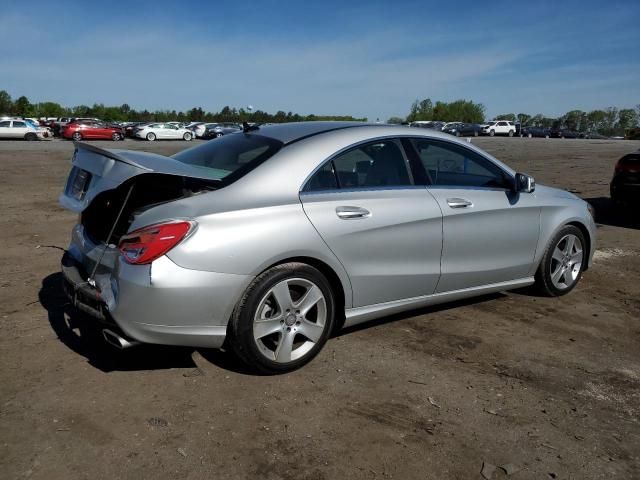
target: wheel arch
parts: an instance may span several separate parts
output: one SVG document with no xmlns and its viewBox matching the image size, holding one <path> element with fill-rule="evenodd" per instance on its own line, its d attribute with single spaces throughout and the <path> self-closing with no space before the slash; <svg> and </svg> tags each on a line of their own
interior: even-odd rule
<svg viewBox="0 0 640 480">
<path fill-rule="evenodd" d="M 587 257 L 585 262 L 585 266 L 583 270 L 584 271 L 588 270 L 590 262 L 588 260 L 589 256 L 589 252 L 591 252 L 591 248 L 593 239 L 591 238 L 591 234 L 589 230 L 584 223 L 574 220 L 567 223 L 566 225 L 574 226 L 580 230 L 583 235 L 585 239 L 586 243 L 584 250 L 587 254 Z"/>
</svg>

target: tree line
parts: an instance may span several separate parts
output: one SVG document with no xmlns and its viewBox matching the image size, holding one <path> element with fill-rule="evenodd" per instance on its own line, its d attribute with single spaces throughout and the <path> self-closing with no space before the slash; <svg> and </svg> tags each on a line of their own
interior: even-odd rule
<svg viewBox="0 0 640 480">
<path fill-rule="evenodd" d="M 243 122 L 274 123 L 308 121 L 367 121 L 367 118 L 357 118 L 350 116 L 324 115 L 302 115 L 290 112 L 278 111 L 274 114 L 259 110 L 251 112 L 245 109 L 226 106 L 218 112 L 208 112 L 199 107 L 195 107 L 187 111 L 165 110 L 135 110 L 125 103 L 119 106 L 106 106 L 102 104 L 96 104 L 92 106 L 82 105 L 71 107 L 65 107 L 55 102 L 48 102 L 31 103 L 27 97 L 21 96 L 13 100 L 7 91 L 0 90 L 0 115 L 5 115 L 40 118 L 45 117 L 81 117 L 98 118 L 108 121 L 125 121 L 154 122 L 177 121 L 228 122 Z"/>
<path fill-rule="evenodd" d="M 525 113 L 507 113 L 496 116 L 494 120 L 503 120 L 518 121 L 523 125 L 551 128 L 563 128 L 582 133 L 598 133 L 609 136 L 622 135 L 632 129 L 640 127 L 640 103 L 634 108 L 622 108 L 610 107 L 604 110 L 593 110 L 588 112 L 580 110 L 572 110 L 559 117 L 547 117 L 540 113 L 533 115 Z M 428 98 L 414 101 L 410 108 L 410 112 L 404 119 L 399 117 L 391 117 L 387 122 L 392 123 L 398 123 L 435 120 L 448 122 L 453 121 L 459 121 L 469 123 L 481 123 L 485 121 L 485 105 L 462 99 L 451 102 L 444 102 L 438 101 L 434 103 Z"/>
</svg>

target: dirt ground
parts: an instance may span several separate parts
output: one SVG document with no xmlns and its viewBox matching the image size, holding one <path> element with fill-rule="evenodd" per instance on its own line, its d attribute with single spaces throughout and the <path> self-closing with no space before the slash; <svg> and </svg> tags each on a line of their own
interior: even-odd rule
<svg viewBox="0 0 640 480">
<path fill-rule="evenodd" d="M 572 294 L 562 298 L 540 298 L 521 292 L 494 295 L 391 317 L 346 331 L 331 339 L 317 359 L 301 370 L 283 376 L 261 377 L 248 374 L 225 352 L 149 346 L 119 352 L 103 344 L 84 323 L 66 316 L 58 263 L 76 217 L 56 204 L 70 166 L 72 143 L 61 141 L 30 143 L 0 141 L 0 478 L 67 479 L 206 479 L 480 479 L 483 462 L 496 466 L 510 464 L 519 471 L 509 476 L 498 467 L 493 479 L 639 479 L 640 475 L 640 222 L 615 211 L 608 201 L 608 185 L 616 158 L 640 147 L 640 142 L 503 138 L 479 138 L 473 142 L 519 170 L 534 175 L 538 183 L 570 189 L 596 206 L 599 234 L 595 263 Z M 143 149 L 168 154 L 189 146 L 183 142 L 128 142 L 117 144 L 102 142 L 100 146 Z"/>
</svg>

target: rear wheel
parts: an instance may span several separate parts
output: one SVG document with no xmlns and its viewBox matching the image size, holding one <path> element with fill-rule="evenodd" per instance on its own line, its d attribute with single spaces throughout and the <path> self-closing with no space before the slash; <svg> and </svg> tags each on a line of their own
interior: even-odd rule
<svg viewBox="0 0 640 480">
<path fill-rule="evenodd" d="M 510 130 L 508 133 L 509 138 L 510 137 L 513 137 L 514 133 L 514 131 Z"/>
<path fill-rule="evenodd" d="M 24 139 L 28 141 L 33 141 L 37 140 L 37 136 L 35 133 L 31 132 L 30 132 L 25 135 Z"/>
<path fill-rule="evenodd" d="M 146 135 L 146 139 L 149 141 L 155 141 L 156 139 L 156 135 L 153 133 L 149 133 Z"/>
<path fill-rule="evenodd" d="M 296 369 L 310 361 L 322 349 L 332 330 L 334 322 L 334 300 L 332 291 L 326 279 L 317 269 L 302 263 L 288 263 L 273 267 L 259 275 L 247 289 L 235 310 L 229 326 L 229 341 L 236 354 L 248 367 L 261 373 L 269 374 L 282 373 Z"/>
<path fill-rule="evenodd" d="M 586 265 L 587 253 L 585 249 L 587 245 L 582 231 L 573 225 L 567 225 L 560 230 L 549 243 L 536 274 L 536 285 L 541 292 L 548 296 L 560 296 L 569 293 L 578 283 Z"/>
<path fill-rule="evenodd" d="M 73 140 L 77 141 L 81 141 L 82 139 L 83 138 L 81 133 L 79 132 L 74 132 L 72 136 Z"/>
</svg>

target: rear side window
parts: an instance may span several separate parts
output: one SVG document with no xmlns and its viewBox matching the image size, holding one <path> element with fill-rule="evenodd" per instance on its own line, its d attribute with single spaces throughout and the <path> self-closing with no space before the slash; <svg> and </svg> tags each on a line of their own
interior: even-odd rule
<svg viewBox="0 0 640 480">
<path fill-rule="evenodd" d="M 408 186 L 412 185 L 407 162 L 398 143 L 393 140 L 386 140 L 368 143 L 346 151 L 338 155 L 328 162 L 312 176 L 304 187 L 304 191 L 315 191 L 337 189 L 335 188 L 346 189 L 394 186 Z"/>
<path fill-rule="evenodd" d="M 202 145 L 178 153 L 171 157 L 176 160 L 202 169 L 213 179 L 222 180 L 226 183 L 230 183 L 243 176 L 274 155 L 283 147 L 282 142 L 274 139 L 253 134 L 236 134 L 222 137 L 213 142 L 208 142 Z"/>
<path fill-rule="evenodd" d="M 412 143 L 420 158 L 422 165 L 428 174 L 433 185 L 462 187 L 510 188 L 511 182 L 507 174 L 499 167 L 489 160 L 468 148 L 448 142 L 425 139 L 413 139 Z"/>
<path fill-rule="evenodd" d="M 0 122 L 0 127 L 2 127 L 6 128 L 10 127 L 11 123 L 10 121 L 4 121 Z"/>
<path fill-rule="evenodd" d="M 25 128 L 26 126 L 25 122 L 19 121 L 14 121 L 13 124 L 13 128 Z"/>
</svg>

